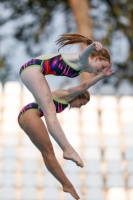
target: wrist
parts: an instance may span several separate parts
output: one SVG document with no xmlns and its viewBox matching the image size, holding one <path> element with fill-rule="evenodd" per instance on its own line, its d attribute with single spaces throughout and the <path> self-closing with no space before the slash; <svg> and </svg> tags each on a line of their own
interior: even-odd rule
<svg viewBox="0 0 133 200">
<path fill-rule="evenodd" d="M 89 46 L 90 49 L 92 49 L 92 52 L 95 48 L 95 43 L 91 43 Z"/>
<path fill-rule="evenodd" d="M 101 75 L 100 73 L 101 78 L 105 78 L 106 76 L 106 75 L 102 73 Z"/>
</svg>

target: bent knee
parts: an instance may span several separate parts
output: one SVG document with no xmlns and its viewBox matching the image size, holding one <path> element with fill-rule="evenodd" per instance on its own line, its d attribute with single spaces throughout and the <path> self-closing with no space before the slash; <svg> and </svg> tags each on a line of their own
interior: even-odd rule
<svg viewBox="0 0 133 200">
<path fill-rule="evenodd" d="M 51 143 L 48 144 L 44 146 L 46 147 L 42 147 L 41 150 L 41 154 L 44 156 L 50 155 L 54 155 L 54 151 L 53 147 Z"/>
</svg>

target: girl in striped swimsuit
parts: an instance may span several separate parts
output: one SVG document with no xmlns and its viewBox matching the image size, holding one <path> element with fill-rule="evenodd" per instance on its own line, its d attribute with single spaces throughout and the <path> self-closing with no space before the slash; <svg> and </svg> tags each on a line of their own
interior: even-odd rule
<svg viewBox="0 0 133 200">
<path fill-rule="evenodd" d="M 94 42 L 86 37 L 78 34 L 64 34 L 58 41 L 57 39 L 57 43 L 61 44 L 59 49 L 68 44 L 81 43 L 81 42 L 87 45 L 87 46 L 83 51 L 78 54 L 63 54 L 43 55 L 29 61 L 22 66 L 20 70 L 20 75 L 21 79 L 24 84 L 33 95 L 36 101 L 40 106 L 43 111 L 49 133 L 53 136 L 62 149 L 63 151 L 64 157 L 67 156 L 74 161 L 81 167 L 83 167 L 83 163 L 79 156 L 69 143 L 60 125 L 56 116 L 56 112 L 54 104 L 52 100 L 52 95 L 48 84 L 45 78 L 45 74 L 46 75 L 52 74 L 58 76 L 66 76 L 72 78 L 79 76 L 81 72 L 85 72 L 97 74 L 105 68 L 111 68 L 111 62 L 109 53 L 106 49 L 102 47 L 101 43 L 97 42 Z"/>
<path fill-rule="evenodd" d="M 47 130 L 44 123 L 43 122 L 40 117 L 45 116 L 45 114 L 37 102 L 33 102 L 24 107 L 21 111 L 18 116 L 18 122 L 21 127 L 26 133 L 34 144 L 40 151 L 41 153 L 47 168 L 53 175 L 62 185 L 65 192 L 69 192 L 75 199 L 79 199 L 79 197 L 76 192 L 73 186 L 64 173 L 55 156 L 52 144 L 51 143 Z M 102 74 L 96 75 L 84 83 L 78 86 L 69 88 L 70 89 L 64 90 L 59 90 L 52 92 L 52 98 L 56 113 L 59 113 L 63 111 L 68 105 L 69 103 L 71 108 L 75 107 L 79 108 L 84 105 L 86 105 L 90 98 L 89 92 L 86 90 L 90 87 L 103 78 L 111 75 L 115 72 L 110 72 L 110 68 L 104 68 L 106 69 L 102 70 Z M 63 154 L 64 159 L 70 159 L 74 161 L 78 165 L 79 165 L 72 153 L 71 156 L 68 154 Z"/>
</svg>

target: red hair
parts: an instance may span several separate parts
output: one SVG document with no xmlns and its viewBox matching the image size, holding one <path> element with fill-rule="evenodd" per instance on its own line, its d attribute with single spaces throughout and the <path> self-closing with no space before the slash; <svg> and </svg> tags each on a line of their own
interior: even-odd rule
<svg viewBox="0 0 133 200">
<path fill-rule="evenodd" d="M 68 33 L 61 35 L 61 37 L 56 41 L 57 42 L 55 43 L 60 45 L 58 51 L 63 47 L 67 45 L 82 43 L 83 43 L 88 46 L 89 45 L 93 43 L 93 40 L 90 39 L 86 37 L 76 33 Z M 107 49 L 103 47 L 100 51 L 93 51 L 90 55 L 92 58 L 98 56 L 100 60 L 106 60 L 110 62 L 111 62 L 110 54 L 109 53 Z"/>
</svg>

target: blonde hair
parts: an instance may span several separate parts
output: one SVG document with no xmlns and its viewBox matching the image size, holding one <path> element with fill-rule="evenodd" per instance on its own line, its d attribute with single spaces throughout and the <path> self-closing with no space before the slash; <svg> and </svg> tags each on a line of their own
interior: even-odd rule
<svg viewBox="0 0 133 200">
<path fill-rule="evenodd" d="M 56 42 L 56 44 L 59 44 L 59 48 L 58 51 L 63 47 L 67 45 L 82 43 L 83 43 L 88 46 L 89 45 L 93 43 L 93 40 L 90 39 L 86 37 L 76 33 L 68 33 L 61 35 L 61 39 L 60 37 Z M 98 56 L 100 60 L 106 60 L 110 62 L 111 62 L 110 54 L 109 53 L 107 49 L 103 47 L 100 51 L 96 51 L 96 50 L 91 53 L 90 55 L 92 58 Z"/>
<path fill-rule="evenodd" d="M 79 99 L 84 99 L 88 100 L 89 103 L 90 99 L 90 94 L 88 90 L 85 91 L 77 96 Z"/>
<path fill-rule="evenodd" d="M 85 91 L 77 96 L 76 99 L 78 97 L 80 99 L 86 99 L 87 100 L 87 104 L 90 100 L 90 94 L 88 90 Z M 70 105 L 69 110 L 71 109 L 71 105 L 69 104 Z M 73 100 L 74 100 L 74 99 L 73 98 Z M 70 101 L 70 103 L 71 103 L 71 102 Z"/>
</svg>

